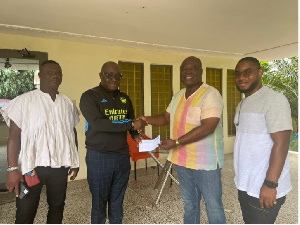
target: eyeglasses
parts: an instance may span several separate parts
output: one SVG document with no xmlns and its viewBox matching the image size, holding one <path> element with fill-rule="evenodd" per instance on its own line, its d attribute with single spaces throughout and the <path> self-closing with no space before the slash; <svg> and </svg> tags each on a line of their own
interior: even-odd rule
<svg viewBox="0 0 300 225">
<path fill-rule="evenodd" d="M 112 80 L 112 79 L 121 80 L 122 78 L 122 74 L 115 74 L 115 75 L 102 72 L 101 71 L 102 75 L 106 76 L 107 79 Z"/>
<path fill-rule="evenodd" d="M 242 74 L 245 78 L 248 78 L 252 75 L 255 70 L 259 70 L 261 68 L 253 69 L 249 68 L 241 72 L 237 71 L 233 72 L 235 73 L 233 74 L 236 79 L 241 77 Z"/>
</svg>

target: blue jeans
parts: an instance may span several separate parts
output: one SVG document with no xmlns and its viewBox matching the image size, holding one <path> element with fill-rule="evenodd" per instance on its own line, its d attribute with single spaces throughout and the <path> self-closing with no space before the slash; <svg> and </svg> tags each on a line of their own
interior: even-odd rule
<svg viewBox="0 0 300 225">
<path fill-rule="evenodd" d="M 180 188 L 181 196 L 184 202 L 184 224 L 200 224 L 200 202 L 202 195 L 205 201 L 206 209 L 209 223 L 214 224 L 225 224 L 226 220 L 222 200 L 222 192 L 221 173 L 221 169 L 212 170 L 208 171 L 202 170 L 195 170 L 179 166 L 176 165 L 176 169 Z"/>
<path fill-rule="evenodd" d="M 87 171 L 87 179 L 89 184 L 89 188 L 92 194 L 92 201 L 91 224 L 105 224 L 107 216 L 106 213 L 108 204 L 108 216 L 110 224 L 118 224 L 122 223 L 123 215 L 123 202 L 125 193 L 127 186 L 131 168 L 130 159 L 129 153 L 125 155 L 119 154 L 112 154 L 102 153 L 96 150 L 88 149 L 86 157 Z"/>
<path fill-rule="evenodd" d="M 277 199 L 277 204 L 270 208 L 261 208 L 259 203 L 259 199 L 248 195 L 247 192 L 238 190 L 238 198 L 239 200 L 242 213 L 245 224 L 274 224 L 277 217 L 279 211 L 281 207 L 284 203 L 286 198 L 286 196 L 280 197 L 282 198 Z"/>
</svg>

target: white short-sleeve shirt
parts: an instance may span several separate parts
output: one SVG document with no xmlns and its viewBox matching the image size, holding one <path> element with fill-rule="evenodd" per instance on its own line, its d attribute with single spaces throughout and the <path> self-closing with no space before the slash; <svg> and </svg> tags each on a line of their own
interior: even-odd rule
<svg viewBox="0 0 300 225">
<path fill-rule="evenodd" d="M 236 125 L 236 138 L 234 148 L 234 162 L 235 176 L 234 180 L 238 189 L 242 191 L 246 191 L 248 195 L 259 198 L 261 188 L 263 184 L 269 165 L 271 151 L 274 143 L 269 133 L 273 133 L 286 130 L 292 130 L 292 123 L 290 106 L 285 96 L 279 93 L 274 91 L 267 87 L 263 86 L 258 91 L 242 100 L 242 102 L 238 105 L 234 121 Z M 287 156 L 282 172 L 278 181 L 277 194 L 277 198 L 283 197 L 292 189 L 289 172 L 289 157 Z"/>
<path fill-rule="evenodd" d="M 17 126 L 21 129 L 21 147 L 18 160 L 19 164 L 19 170 L 24 174 L 39 166 L 49 166 L 53 168 L 66 167 L 74 168 L 79 167 L 79 157 L 77 148 L 75 144 L 75 139 L 74 128 L 79 122 L 79 118 L 80 112 L 69 98 L 62 94 L 57 94 L 54 102 L 48 94 L 37 89 L 19 96 L 14 99 L 0 110 L 8 126 L 10 126 L 10 120 L 13 120 Z"/>
</svg>

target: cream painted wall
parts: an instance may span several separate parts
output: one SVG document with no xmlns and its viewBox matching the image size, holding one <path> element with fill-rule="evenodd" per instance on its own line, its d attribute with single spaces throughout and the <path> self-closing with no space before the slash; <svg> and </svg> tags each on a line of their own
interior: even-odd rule
<svg viewBox="0 0 300 225">
<path fill-rule="evenodd" d="M 151 101 L 150 82 L 150 64 L 173 65 L 173 92 L 175 93 L 180 89 L 179 69 L 181 62 L 189 55 L 155 51 L 150 51 L 138 49 L 77 42 L 67 41 L 55 39 L 38 38 L 29 36 L 13 35 L 0 33 L 0 49 L 22 49 L 26 48 L 30 51 L 34 51 L 47 52 L 49 58 L 59 62 L 63 71 L 63 82 L 60 87 L 60 91 L 75 101 L 78 108 L 81 94 L 88 89 L 98 85 L 100 81 L 99 74 L 102 64 L 107 61 L 116 61 L 138 62 L 144 64 L 144 95 L 145 115 L 151 115 L 151 110 L 149 102 Z M 233 150 L 234 137 L 228 137 L 227 132 L 227 97 L 226 93 L 227 69 L 233 69 L 238 61 L 226 58 L 204 57 L 200 55 L 195 55 L 202 60 L 204 70 L 203 81 L 205 81 L 205 67 L 218 68 L 223 69 L 223 80 L 222 82 L 224 106 L 223 120 L 224 128 L 224 152 L 230 154 Z M 77 128 L 79 143 L 80 162 L 81 166 L 79 174 L 77 179 L 81 179 L 86 178 L 85 153 L 86 153 L 84 142 L 85 141 L 84 126 L 84 118 L 80 116 L 81 121 Z M 146 166 L 144 160 L 139 160 L 137 164 L 138 168 Z M 151 136 L 151 127 L 147 126 L 145 133 Z M 155 165 L 155 163 L 152 159 L 148 161 L 148 166 Z M 167 155 L 161 155 L 160 158 L 164 163 Z"/>
</svg>

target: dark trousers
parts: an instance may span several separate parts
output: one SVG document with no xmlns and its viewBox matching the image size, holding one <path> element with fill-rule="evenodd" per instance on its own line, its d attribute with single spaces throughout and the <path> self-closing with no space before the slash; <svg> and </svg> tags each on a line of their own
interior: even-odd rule
<svg viewBox="0 0 300 225">
<path fill-rule="evenodd" d="M 247 192 L 238 190 L 238 197 L 240 204 L 241 209 L 242 211 L 243 219 L 246 224 L 274 224 L 279 211 L 281 207 L 284 203 L 286 198 L 285 196 L 278 199 L 277 200 L 277 204 L 270 208 L 261 208 L 259 203 L 259 199 L 248 195 Z"/>
<path fill-rule="evenodd" d="M 68 172 L 69 168 L 65 168 L 37 167 L 35 169 L 41 182 L 33 187 L 28 188 L 30 193 L 22 199 L 16 198 L 16 205 L 17 209 L 16 214 L 16 224 L 33 224 L 37 209 L 39 205 L 40 195 L 44 183 L 46 185 L 47 201 L 49 206 L 47 218 L 47 223 L 52 224 L 58 224 L 62 223 L 66 195 Z"/>
<path fill-rule="evenodd" d="M 105 224 L 107 216 L 106 213 L 108 204 L 108 216 L 110 224 L 118 224 L 122 223 L 123 215 L 123 201 L 128 182 L 129 177 L 131 168 L 129 154 L 124 155 L 110 154 L 102 153 L 96 150 L 88 149 L 86 157 L 87 171 L 87 177 L 89 185 L 90 190 L 92 194 L 92 200 L 91 223 L 94 224 Z"/>
</svg>

